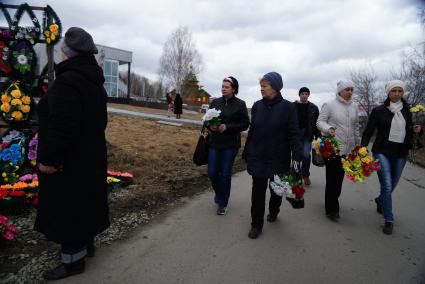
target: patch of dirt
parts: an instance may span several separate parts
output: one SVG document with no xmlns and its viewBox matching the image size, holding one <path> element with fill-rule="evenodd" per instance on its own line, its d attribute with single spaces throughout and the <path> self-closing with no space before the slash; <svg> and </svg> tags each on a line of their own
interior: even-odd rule
<svg viewBox="0 0 425 284">
<path fill-rule="evenodd" d="M 110 114 L 107 131 L 108 149 L 108 168 L 117 171 L 130 172 L 134 174 L 134 183 L 127 187 L 114 190 L 110 195 L 110 211 L 111 227 L 96 238 L 96 247 L 108 246 L 111 242 L 127 238 L 134 229 L 152 221 L 153 217 L 167 211 L 175 204 L 180 202 L 181 197 L 190 197 L 211 187 L 208 180 L 206 166 L 198 167 L 193 164 L 192 156 L 199 134 L 199 127 L 193 126 L 178 127 L 156 123 L 155 121 L 140 118 Z M 42 282 L 42 272 L 55 265 L 59 262 L 59 245 L 46 241 L 42 235 L 32 230 L 36 211 L 31 207 L 9 216 L 12 221 L 18 226 L 19 232 L 15 240 L 7 243 L 0 243 L 0 283 L 37 283 Z M 234 172 L 245 170 L 245 164 L 241 161 L 240 152 L 235 163 Z"/>
</svg>

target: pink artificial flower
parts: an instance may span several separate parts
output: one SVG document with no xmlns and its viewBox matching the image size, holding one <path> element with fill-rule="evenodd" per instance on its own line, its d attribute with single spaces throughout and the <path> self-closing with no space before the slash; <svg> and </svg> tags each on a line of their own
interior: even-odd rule
<svg viewBox="0 0 425 284">
<path fill-rule="evenodd" d="M 14 238 L 14 234 L 12 232 L 6 231 L 2 236 L 7 240 L 12 240 Z"/>
<path fill-rule="evenodd" d="M 8 218 L 6 216 L 0 215 L 0 225 L 4 225 L 6 226 L 8 222 Z"/>
<path fill-rule="evenodd" d="M 12 225 L 7 226 L 7 231 L 8 231 L 14 234 L 17 232 L 17 229 L 15 225 L 11 224 Z"/>
</svg>

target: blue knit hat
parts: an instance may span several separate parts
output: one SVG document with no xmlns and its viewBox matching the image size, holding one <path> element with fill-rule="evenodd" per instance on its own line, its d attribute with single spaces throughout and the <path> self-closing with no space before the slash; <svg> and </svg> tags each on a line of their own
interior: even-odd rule
<svg viewBox="0 0 425 284">
<path fill-rule="evenodd" d="M 269 82 L 272 88 L 278 92 L 283 88 L 283 82 L 282 78 L 280 74 L 276 72 L 269 72 L 263 76 L 262 80 L 265 80 Z"/>
</svg>

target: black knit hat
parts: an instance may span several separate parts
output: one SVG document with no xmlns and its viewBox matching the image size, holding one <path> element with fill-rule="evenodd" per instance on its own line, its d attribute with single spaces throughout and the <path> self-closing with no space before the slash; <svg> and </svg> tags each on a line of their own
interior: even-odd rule
<svg viewBox="0 0 425 284">
<path fill-rule="evenodd" d="M 299 94 L 299 95 L 303 92 L 307 92 L 310 96 L 310 90 L 306 87 L 302 87 L 301 89 L 300 87 Z"/>
<path fill-rule="evenodd" d="M 97 54 L 98 50 L 93 40 L 92 36 L 83 29 L 78 27 L 70 27 L 65 34 L 64 43 L 65 41 L 66 46 L 79 53 Z"/>
<path fill-rule="evenodd" d="M 239 84 L 236 78 L 232 77 L 233 76 L 229 76 L 225 78 L 222 80 L 230 83 L 231 83 L 232 88 L 235 89 L 234 94 L 235 96 L 238 92 Z"/>
</svg>

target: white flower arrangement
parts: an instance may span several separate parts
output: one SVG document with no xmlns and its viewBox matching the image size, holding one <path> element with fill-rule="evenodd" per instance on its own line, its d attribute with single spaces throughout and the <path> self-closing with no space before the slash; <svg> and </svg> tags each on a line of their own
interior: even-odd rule
<svg viewBox="0 0 425 284">
<path fill-rule="evenodd" d="M 210 108 L 202 118 L 203 123 L 207 125 L 212 128 L 216 128 L 220 126 L 221 122 L 221 120 L 219 117 L 221 113 L 221 110 L 217 110 L 214 108 L 211 109 Z"/>
<path fill-rule="evenodd" d="M 274 175 L 274 181 L 270 182 L 270 185 L 273 191 L 279 196 L 285 196 L 289 198 L 295 198 L 295 194 L 292 191 L 292 186 L 286 181 L 282 181 L 280 177 L 278 175 Z"/>
</svg>

